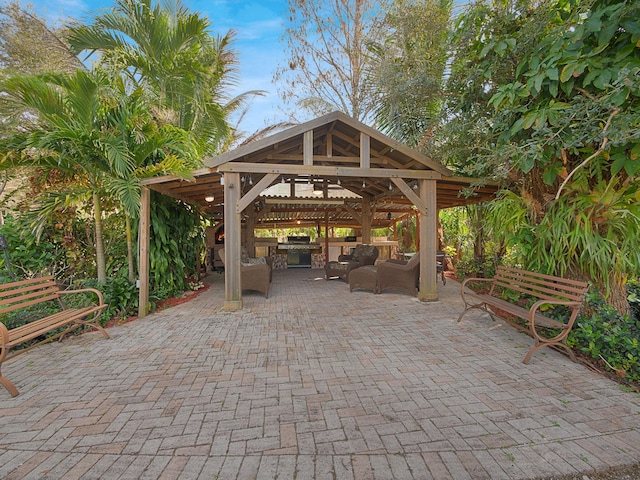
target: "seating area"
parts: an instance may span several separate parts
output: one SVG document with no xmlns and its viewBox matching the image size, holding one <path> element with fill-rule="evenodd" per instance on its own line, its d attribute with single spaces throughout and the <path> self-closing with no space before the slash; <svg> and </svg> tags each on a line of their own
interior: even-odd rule
<svg viewBox="0 0 640 480">
<path fill-rule="evenodd" d="M 246 249 L 242 246 L 241 255 L 241 286 L 243 291 L 257 291 L 263 293 L 268 299 L 270 286 L 272 279 L 272 266 L 270 257 L 261 257 L 255 258 L 249 257 Z M 218 249 L 219 257 L 224 265 L 225 260 L 225 248 Z"/>
<path fill-rule="evenodd" d="M 353 269 L 349 271 L 348 280 L 350 291 L 357 290 L 368 290 L 376 293 L 380 293 L 386 290 L 402 290 L 416 297 L 418 290 L 419 283 L 420 265 L 419 255 L 417 251 L 407 260 L 402 260 L 390 259 L 375 266 L 366 266 Z M 446 278 L 445 273 L 446 269 L 445 256 L 444 252 L 438 251 L 436 256 L 437 260 L 437 275 L 441 278 L 443 285 L 446 285 Z"/>
<path fill-rule="evenodd" d="M 1 368 L 4 361 L 44 343 L 63 337 L 76 328 L 85 326 L 99 331 L 106 339 L 110 338 L 107 332 L 98 322 L 101 313 L 107 307 L 102 294 L 99 290 L 92 288 L 87 288 L 72 290 L 60 290 L 53 276 L 42 277 L 7 283 L 0 285 L 0 310 L 2 314 L 19 311 L 22 318 L 30 317 L 24 312 L 26 308 L 54 303 L 58 305 L 56 313 L 43 314 L 40 318 L 28 322 L 23 325 L 9 329 L 4 323 L 0 322 L 0 385 L 4 386 L 13 397 L 19 394 L 18 390 L 12 382 L 2 374 Z M 82 306 L 68 307 L 61 297 L 68 297 L 81 295 L 88 292 L 92 298 L 89 304 Z M 30 345 L 20 350 L 15 348 L 24 345 Z M 41 310 L 47 312 L 46 307 Z"/>
<path fill-rule="evenodd" d="M 420 261 L 419 256 L 417 253 L 408 261 L 390 259 L 376 266 L 363 267 L 352 270 L 349 275 L 349 283 L 350 291 L 357 289 L 371 290 L 375 293 L 380 293 L 386 290 L 400 290 L 408 293 L 413 296 L 417 295 L 418 288 Z"/>
<path fill-rule="evenodd" d="M 344 281 L 348 281 L 349 273 L 354 269 L 369 265 L 374 265 L 379 255 L 379 250 L 375 245 L 361 244 L 356 246 L 351 254 L 346 255 L 344 254 L 339 256 L 337 261 L 329 261 L 325 267 L 325 279 L 328 280 L 332 278 L 339 278 Z"/>
</svg>

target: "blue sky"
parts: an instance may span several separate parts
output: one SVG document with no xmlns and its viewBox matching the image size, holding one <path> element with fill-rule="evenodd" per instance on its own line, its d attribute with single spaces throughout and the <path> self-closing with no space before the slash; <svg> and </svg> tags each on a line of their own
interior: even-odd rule
<svg viewBox="0 0 640 480">
<path fill-rule="evenodd" d="M 285 115 L 279 108 L 281 104 L 275 87 L 272 83 L 273 74 L 278 64 L 284 60 L 283 44 L 280 40 L 284 33 L 287 4 L 286 0 L 243 1 L 239 0 L 182 0 L 184 5 L 192 11 L 203 13 L 210 19 L 215 34 L 224 34 L 231 29 L 236 33 L 234 47 L 239 54 L 239 84 L 236 93 L 252 90 L 261 90 L 266 92 L 265 96 L 254 99 L 239 129 L 247 133 L 252 133 L 270 124 L 285 120 Z M 101 9 L 109 8 L 114 2 L 110 0 L 32 0 L 28 3 L 33 5 L 37 13 L 52 23 L 71 16 L 77 19 L 82 19 L 95 13 Z"/>
</svg>

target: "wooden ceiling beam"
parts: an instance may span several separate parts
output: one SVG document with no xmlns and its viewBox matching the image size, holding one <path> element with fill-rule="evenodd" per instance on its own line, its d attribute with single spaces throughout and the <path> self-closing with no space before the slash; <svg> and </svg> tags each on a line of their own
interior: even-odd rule
<svg viewBox="0 0 640 480">
<path fill-rule="evenodd" d="M 353 156 L 335 156 L 317 155 L 313 155 L 313 159 L 314 163 L 319 161 L 332 162 L 338 162 L 343 161 L 347 163 L 359 163 L 360 160 L 359 157 Z M 302 164 L 303 159 L 303 155 L 289 154 L 277 154 L 271 156 L 271 159 L 278 161 L 297 161 Z"/>
<path fill-rule="evenodd" d="M 218 167 L 219 172 L 250 173 L 272 173 L 280 175 L 308 175 L 332 177 L 388 178 L 393 179 L 407 178 L 412 179 L 432 179 L 437 180 L 441 178 L 441 173 L 430 170 L 416 170 L 394 169 L 370 168 L 344 167 L 322 166 L 293 165 L 279 164 L 278 165 L 257 163 L 243 163 L 229 162 Z"/>
<path fill-rule="evenodd" d="M 203 192 L 209 192 L 213 190 L 218 187 L 217 181 L 216 183 L 202 183 L 187 185 L 181 185 L 174 188 L 170 188 L 170 190 L 179 194 L 186 193 L 196 195 Z"/>
</svg>

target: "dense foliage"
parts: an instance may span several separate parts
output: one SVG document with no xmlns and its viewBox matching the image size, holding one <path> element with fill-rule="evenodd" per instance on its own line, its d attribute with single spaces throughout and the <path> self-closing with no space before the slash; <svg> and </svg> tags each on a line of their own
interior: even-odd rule
<svg viewBox="0 0 640 480">
<path fill-rule="evenodd" d="M 232 97 L 228 94 L 236 79 L 236 56 L 231 47 L 232 33 L 217 38 L 210 34 L 211 21 L 200 14 L 189 12 L 180 2 L 118 0 L 114 8 L 82 23 L 74 22 L 56 30 L 48 27 L 44 21 L 14 3 L 0 8 L 0 22 L 5 28 L 0 36 L 1 76 L 1 96 L 0 169 L 13 175 L 11 186 L 3 198 L 3 206 L 17 213 L 5 225 L 14 267 L 19 277 L 50 273 L 66 283 L 96 278 L 113 305 L 106 314 L 127 315 L 137 303 L 136 272 L 137 217 L 140 204 L 140 179 L 169 173 L 187 179 L 201 164 L 202 156 L 225 149 L 232 137 L 226 117 L 243 103 L 249 93 Z M 151 231 L 152 298 L 160 299 L 186 289 L 188 277 L 197 276 L 196 266 L 203 248 L 201 219 L 191 208 L 160 196 L 154 196 Z M 34 55 L 34 44 L 57 53 L 48 60 Z"/>
<path fill-rule="evenodd" d="M 8 216 L 0 227 L 0 233 L 5 237 L 7 248 L 0 257 L 0 264 L 2 268 L 0 275 L 2 283 L 12 281 L 11 273 L 15 279 L 35 277 L 45 274 L 52 274 L 58 277 L 70 269 L 66 250 L 63 230 L 49 229 L 43 234 L 43 241 L 39 242 L 12 216 Z"/>
<path fill-rule="evenodd" d="M 501 164 L 514 175 L 527 209 L 526 223 L 521 230 L 530 236 L 517 238 L 527 252 L 523 259 L 529 268 L 588 279 L 603 292 L 613 306 L 625 311 L 624 284 L 628 278 L 640 274 L 640 256 L 635 239 L 640 233 L 640 193 L 638 186 L 640 139 L 640 7 L 637 2 L 594 1 L 587 9 L 562 0 L 555 3 L 555 11 L 562 22 L 550 25 L 531 55 L 522 59 L 511 82 L 500 86 L 490 102 L 496 111 L 493 129 L 498 132 L 496 154 L 492 160 Z"/>
<path fill-rule="evenodd" d="M 150 253 L 151 287 L 162 299 L 187 289 L 187 280 L 199 274 L 195 269 L 198 264 L 198 257 L 204 249 L 205 230 L 200 215 L 179 202 L 157 194 L 152 195 Z"/>
<path fill-rule="evenodd" d="M 443 88 L 448 50 L 447 34 L 450 23 L 453 4 L 452 0 L 430 0 L 419 2 L 408 0 L 395 0 L 389 8 L 386 18 L 388 30 L 383 40 L 377 43 L 372 40 L 368 44 L 374 58 L 369 73 L 370 83 L 376 99 L 374 110 L 376 126 L 398 140 L 414 148 L 422 145 L 431 134 L 442 105 Z"/>
<path fill-rule="evenodd" d="M 621 378 L 631 382 L 640 383 L 640 319 L 637 301 L 633 302 L 635 307 L 630 316 L 620 315 L 615 309 L 603 302 L 602 296 L 593 292 L 587 296 L 588 309 L 576 321 L 577 328 L 573 328 L 567 342 L 572 348 L 590 358 L 599 366 L 615 373 Z M 640 291 L 636 282 L 632 282 L 629 286 L 629 296 L 637 298 Z"/>
</svg>

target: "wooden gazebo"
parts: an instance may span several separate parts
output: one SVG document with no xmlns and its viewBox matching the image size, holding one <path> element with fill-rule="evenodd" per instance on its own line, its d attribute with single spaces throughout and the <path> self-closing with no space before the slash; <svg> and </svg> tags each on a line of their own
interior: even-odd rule
<svg viewBox="0 0 640 480">
<path fill-rule="evenodd" d="M 389 225 L 408 215 L 418 215 L 420 246 L 420 278 L 419 299 L 423 301 L 437 300 L 436 285 L 436 243 L 437 213 L 439 209 L 479 202 L 494 198 L 495 186 L 473 187 L 475 180 L 456 176 L 441 164 L 373 129 L 339 112 L 334 112 L 204 161 L 205 168 L 194 172 L 195 182 L 170 176 L 147 179 L 143 183 L 140 229 L 140 315 L 144 317 L 148 298 L 149 268 L 148 257 L 150 188 L 195 206 L 213 218 L 224 219 L 225 233 L 225 309 L 236 310 L 242 308 L 242 292 L 240 286 L 241 225 L 244 218 L 248 233 L 262 224 L 297 225 L 303 222 L 328 226 L 355 227 L 362 230 L 362 243 L 369 243 L 371 229 Z M 288 184 L 290 195 L 270 197 L 264 191 L 276 184 Z M 313 185 L 314 199 L 297 195 L 296 185 Z M 247 235 L 247 248 L 253 248 L 253 235 Z M 349 196 L 340 197 L 336 191 L 351 192 Z"/>
</svg>

